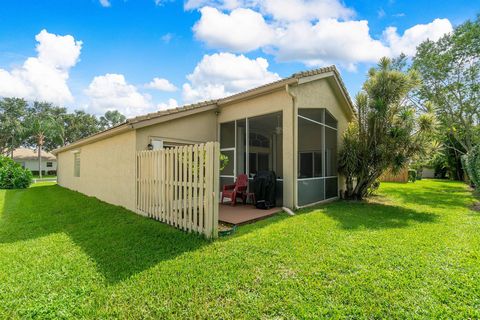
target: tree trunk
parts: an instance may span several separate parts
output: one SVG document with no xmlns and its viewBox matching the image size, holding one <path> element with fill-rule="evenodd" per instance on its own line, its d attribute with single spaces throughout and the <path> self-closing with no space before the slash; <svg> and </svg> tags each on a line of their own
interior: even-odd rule
<svg viewBox="0 0 480 320">
<path fill-rule="evenodd" d="M 352 195 L 353 191 L 353 177 L 351 176 L 347 176 L 346 179 L 346 188 L 345 192 L 343 196 L 345 199 L 349 199 Z"/>
<path fill-rule="evenodd" d="M 351 183 L 352 189 L 350 192 L 346 192 L 345 197 L 346 199 L 355 200 L 363 200 L 363 199 L 367 194 L 368 189 L 373 183 L 380 175 L 380 174 L 375 172 L 368 176 L 364 177 L 357 177 L 357 183 L 353 189 L 353 176 L 351 179 Z M 347 181 L 347 191 L 349 187 L 348 183 L 349 183 L 347 179 Z"/>
<path fill-rule="evenodd" d="M 42 179 L 41 162 L 41 145 L 38 145 L 38 162 L 39 174 L 39 178 Z"/>
</svg>

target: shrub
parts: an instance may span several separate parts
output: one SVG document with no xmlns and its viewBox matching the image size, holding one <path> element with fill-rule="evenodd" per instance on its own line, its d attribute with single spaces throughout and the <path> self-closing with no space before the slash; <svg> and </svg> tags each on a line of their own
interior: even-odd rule
<svg viewBox="0 0 480 320">
<path fill-rule="evenodd" d="M 18 189 L 25 188 L 29 187 L 32 182 L 32 173 L 27 169 L 22 168 L 20 165 L 11 159 L 0 155 L 0 189 Z"/>
<path fill-rule="evenodd" d="M 472 184 L 473 185 L 477 187 L 480 186 L 480 146 L 476 146 L 464 156 L 463 155 L 462 160 L 464 167 L 464 168 Z"/>
<path fill-rule="evenodd" d="M 229 163 L 229 159 L 228 156 L 222 153 L 220 153 L 220 171 L 221 171 L 226 167 L 227 167 Z"/>
<path fill-rule="evenodd" d="M 417 179 L 417 171 L 413 169 L 409 169 L 408 172 L 408 181 L 411 182 L 415 182 Z"/>
</svg>

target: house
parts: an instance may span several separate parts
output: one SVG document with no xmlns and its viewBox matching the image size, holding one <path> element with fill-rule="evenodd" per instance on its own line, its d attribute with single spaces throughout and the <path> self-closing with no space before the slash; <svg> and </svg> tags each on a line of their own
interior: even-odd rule
<svg viewBox="0 0 480 320">
<path fill-rule="evenodd" d="M 251 180 L 257 171 L 273 170 L 277 177 L 277 204 L 291 208 L 297 208 L 338 198 L 340 189 L 344 189 L 344 183 L 337 171 L 337 153 L 342 143 L 342 135 L 348 124 L 355 116 L 352 102 L 337 70 L 334 66 L 294 74 L 290 77 L 221 99 L 203 102 L 132 118 L 122 124 L 78 141 L 54 151 L 58 160 L 58 184 L 63 186 L 120 206 L 136 211 L 136 156 L 138 151 L 195 144 L 212 141 L 220 142 L 220 151 L 229 158 L 229 163 L 220 173 L 220 186 L 234 182 L 236 176 L 245 172 Z"/>
<path fill-rule="evenodd" d="M 24 168 L 30 169 L 34 174 L 38 174 L 39 172 L 38 150 L 26 148 L 18 148 L 13 151 L 13 160 L 18 163 Z M 57 167 L 57 163 L 56 156 L 51 153 L 41 150 L 41 169 L 44 174 L 56 174 Z"/>
<path fill-rule="evenodd" d="M 420 170 L 420 174 L 421 178 L 432 179 L 436 177 L 436 175 L 435 168 L 430 166 L 425 166 Z"/>
</svg>

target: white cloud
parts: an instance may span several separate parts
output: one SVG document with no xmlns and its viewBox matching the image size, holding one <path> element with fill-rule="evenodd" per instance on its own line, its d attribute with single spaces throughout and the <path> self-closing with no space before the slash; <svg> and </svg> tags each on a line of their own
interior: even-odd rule
<svg viewBox="0 0 480 320">
<path fill-rule="evenodd" d="M 99 0 L 99 1 L 101 5 L 101 6 L 106 7 L 110 7 L 111 5 L 110 1 L 108 0 Z"/>
<path fill-rule="evenodd" d="M 354 15 L 354 11 L 344 6 L 342 2 L 337 0 L 269 0 L 265 0 L 258 3 L 260 11 L 278 21 L 309 21 L 321 19 L 335 18 L 336 19 L 348 19 Z"/>
<path fill-rule="evenodd" d="M 272 17 L 275 21 L 295 21 L 314 20 L 328 18 L 333 18 L 346 19 L 354 15 L 354 11 L 344 6 L 342 2 L 338 0 L 249 0 L 188 0 L 183 7 L 187 10 L 197 9 L 205 7 L 213 7 L 222 10 L 233 10 L 239 8 L 248 8 L 253 9 L 262 13 L 266 16 Z"/>
<path fill-rule="evenodd" d="M 327 19 L 320 21 L 313 25 L 308 22 L 304 22 L 292 23 L 277 40 L 272 51 L 280 61 L 300 61 L 310 66 L 337 63 L 352 69 L 354 64 L 361 62 L 376 62 L 380 57 L 389 55 L 389 50 L 378 40 L 371 38 L 369 31 L 368 22 L 365 20 L 340 22 L 334 19 Z"/>
<path fill-rule="evenodd" d="M 89 111 L 98 114 L 102 114 L 109 110 L 117 110 L 129 117 L 153 111 L 153 106 L 151 102 L 150 96 L 140 93 L 135 86 L 128 84 L 123 75 L 119 74 L 109 74 L 109 73 L 102 76 L 96 76 L 85 91 L 85 93 L 90 99 L 90 103 L 88 107 Z"/>
<path fill-rule="evenodd" d="M 61 36 L 50 33 L 43 29 L 35 38 L 38 43 L 36 47 L 37 57 L 30 57 L 25 61 L 21 67 L 13 68 L 10 72 L 4 69 L 0 69 L 0 96 L 11 97 L 20 97 L 32 100 L 46 101 L 61 104 L 71 102 L 74 100 L 67 83 L 69 76 L 69 70 L 78 63 L 82 45 L 82 41 L 76 41 L 71 35 Z"/>
<path fill-rule="evenodd" d="M 394 27 L 387 28 L 380 39 L 372 37 L 367 20 L 349 20 L 355 13 L 336 0 L 264 0 L 254 2 L 236 1 L 234 5 L 242 5 L 250 8 L 218 9 L 228 7 L 224 1 L 196 1 L 195 5 L 200 6 L 206 3 L 216 7 L 207 6 L 200 9 L 201 17 L 193 29 L 196 37 L 210 47 L 242 53 L 260 49 L 267 53 L 272 54 L 280 61 L 298 61 L 310 66 L 322 65 L 335 63 L 354 71 L 358 63 L 376 62 L 381 56 L 395 56 L 402 52 L 412 56 L 418 44 L 428 38 L 434 40 L 453 29 L 448 19 L 437 19 L 430 23 L 417 25 L 406 30 L 401 37 Z M 193 1 L 187 5 L 193 6 Z"/>
<path fill-rule="evenodd" d="M 254 4 L 258 1 L 254 0 L 247 1 L 249 0 L 187 0 L 184 6 L 185 10 L 189 10 L 196 9 L 203 7 L 209 6 L 217 8 L 224 10 L 231 10 L 235 9 L 239 7 L 246 7 L 250 4 Z"/>
<path fill-rule="evenodd" d="M 177 101 L 175 99 L 171 98 L 165 103 L 161 103 L 157 105 L 157 109 L 160 110 L 164 110 L 176 108 L 179 106 Z"/>
<path fill-rule="evenodd" d="M 397 32 L 397 27 L 388 27 L 383 34 L 385 40 L 390 46 L 392 55 L 398 55 L 403 52 L 407 55 L 411 56 L 415 54 L 417 46 L 422 42 L 427 39 L 435 41 L 442 37 L 445 33 L 450 33 L 453 29 L 452 25 L 448 19 L 437 19 L 427 24 L 418 24 L 404 31 L 403 35 L 401 37 Z"/>
<path fill-rule="evenodd" d="M 202 60 L 198 63 L 193 72 L 186 77 L 190 82 L 183 84 L 183 97 L 186 102 L 194 102 L 204 100 L 220 98 L 226 96 L 264 84 L 275 81 L 280 79 L 279 75 L 268 70 L 268 62 L 265 58 L 250 59 L 242 55 L 236 55 L 229 53 L 217 53 L 212 55 L 205 55 Z"/>
<path fill-rule="evenodd" d="M 161 38 L 162 41 L 167 44 L 173 39 L 174 35 L 175 34 L 169 33 L 165 33 L 167 34 L 164 34 Z"/>
<path fill-rule="evenodd" d="M 155 5 L 158 6 L 162 6 L 166 4 L 168 2 L 172 2 L 176 0 L 154 0 Z"/>
<path fill-rule="evenodd" d="M 201 18 L 195 25 L 193 29 L 197 38 L 204 41 L 208 46 L 236 51 L 251 51 L 268 44 L 274 39 L 274 31 L 265 21 L 261 14 L 250 9 L 242 9 L 244 8 L 235 9 L 229 14 L 225 14 L 212 7 L 205 7 L 200 10 L 201 14 Z"/>
<path fill-rule="evenodd" d="M 168 80 L 163 78 L 159 78 L 155 77 L 151 82 L 144 86 L 151 89 L 155 89 L 160 91 L 173 92 L 179 89 L 175 86 Z"/>
</svg>

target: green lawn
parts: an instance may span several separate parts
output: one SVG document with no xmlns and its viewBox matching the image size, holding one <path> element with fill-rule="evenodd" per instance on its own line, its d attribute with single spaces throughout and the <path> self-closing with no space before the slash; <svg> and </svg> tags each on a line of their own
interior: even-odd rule
<svg viewBox="0 0 480 320">
<path fill-rule="evenodd" d="M 55 175 L 42 175 L 42 178 L 57 178 L 57 176 Z M 39 179 L 40 178 L 39 175 L 33 175 L 34 180 L 35 179 Z"/>
<path fill-rule="evenodd" d="M 383 184 L 375 203 L 336 202 L 326 206 L 302 211 L 294 217 L 282 215 L 240 228 L 236 235 L 213 242 L 181 232 L 155 221 L 143 218 L 119 207 L 115 207 L 48 183 L 39 184 L 27 190 L 0 190 L 0 318 L 236 318 L 449 318 L 480 318 L 480 213 L 469 210 L 475 199 L 464 184 L 425 180 L 407 184 Z"/>
</svg>

